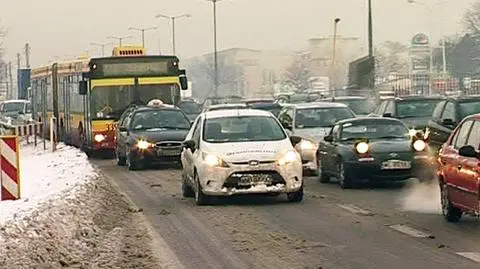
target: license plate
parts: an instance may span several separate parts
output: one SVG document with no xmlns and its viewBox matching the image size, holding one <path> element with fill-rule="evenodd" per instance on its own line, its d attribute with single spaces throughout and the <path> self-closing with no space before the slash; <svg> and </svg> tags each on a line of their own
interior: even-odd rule
<svg viewBox="0 0 480 269">
<path fill-rule="evenodd" d="M 180 155 L 180 151 L 178 150 L 158 150 L 157 153 L 159 156 L 173 156 Z"/>
<path fill-rule="evenodd" d="M 385 170 L 406 169 L 410 169 L 411 167 L 411 162 L 409 161 L 391 160 L 388 161 L 382 163 L 382 169 Z"/>
<path fill-rule="evenodd" d="M 267 185 L 272 183 L 272 179 L 270 175 L 244 175 L 239 178 L 238 183 L 240 185 L 248 186 L 251 185 L 267 184 Z"/>
</svg>

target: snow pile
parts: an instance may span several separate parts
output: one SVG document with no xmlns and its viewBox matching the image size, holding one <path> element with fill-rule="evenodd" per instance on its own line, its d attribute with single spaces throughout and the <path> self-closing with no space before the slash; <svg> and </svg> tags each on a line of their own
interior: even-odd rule
<svg viewBox="0 0 480 269">
<path fill-rule="evenodd" d="M 436 179 L 428 182 L 416 182 L 409 185 L 400 195 L 400 199 L 398 201 L 399 206 L 400 204 L 402 210 L 407 211 L 430 214 L 441 214 L 441 202 L 440 189 Z"/>
<path fill-rule="evenodd" d="M 93 178 L 97 176 L 94 169 L 88 160 L 86 155 L 75 148 L 59 144 L 55 153 L 48 149 L 44 150 L 42 144 L 36 147 L 22 143 L 20 147 L 20 175 L 21 199 L 14 201 L 0 201 L 0 227 L 8 221 L 27 214 L 44 202 L 50 200 L 58 199 L 68 193 L 73 191 Z"/>
</svg>

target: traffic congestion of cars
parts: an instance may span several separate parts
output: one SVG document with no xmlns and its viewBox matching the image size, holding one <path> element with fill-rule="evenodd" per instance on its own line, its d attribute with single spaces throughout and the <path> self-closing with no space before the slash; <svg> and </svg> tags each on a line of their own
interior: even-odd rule
<svg viewBox="0 0 480 269">
<path fill-rule="evenodd" d="M 321 99 L 290 103 L 283 99 L 281 103 L 273 99 L 244 100 L 240 98 L 227 98 L 230 100 L 210 99 L 202 105 L 186 99 L 179 107 L 164 104 L 159 100 L 153 100 L 146 105 L 132 106 L 124 112 L 119 121 L 116 136 L 117 142 L 115 151 L 117 164 L 134 171 L 159 163 L 171 163 L 180 164 L 182 168 L 182 192 L 184 197 L 192 197 L 197 205 L 212 204 L 216 197 L 246 194 L 285 195 L 289 202 L 302 202 L 304 194 L 304 180 L 308 180 L 307 176 L 315 176 L 322 184 L 336 179 L 341 188 L 352 188 L 368 182 L 404 182 L 412 178 L 422 181 L 438 180 L 442 209 L 445 219 L 452 222 L 460 220 L 462 214 L 480 216 L 480 96 L 445 97 L 441 96 L 420 96 L 386 97 L 376 101 L 360 96 L 341 96 L 330 99 Z"/>
</svg>

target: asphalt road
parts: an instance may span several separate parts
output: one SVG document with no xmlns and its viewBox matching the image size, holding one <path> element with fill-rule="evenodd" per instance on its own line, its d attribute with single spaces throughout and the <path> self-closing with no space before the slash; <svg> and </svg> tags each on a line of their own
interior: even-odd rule
<svg viewBox="0 0 480 269">
<path fill-rule="evenodd" d="M 116 166 L 112 160 L 93 160 L 103 173 L 115 181 L 138 207 L 142 208 L 158 237 L 171 250 L 169 256 L 171 268 L 199 268 L 203 269 L 226 268 L 304 269 L 308 268 L 337 269 L 349 268 L 354 269 L 415 269 L 480 268 L 480 221 L 467 217 L 457 224 L 445 223 L 438 211 L 438 189 L 437 185 L 425 186 L 416 184 L 407 187 L 403 186 L 372 187 L 352 190 L 342 190 L 335 183 L 325 184 L 317 182 L 315 178 L 306 178 L 306 194 L 304 202 L 299 204 L 289 204 L 284 197 L 236 197 L 232 199 L 221 199 L 215 206 L 196 207 L 192 199 L 182 198 L 180 190 L 180 173 L 178 169 L 167 168 L 135 172 Z"/>
</svg>

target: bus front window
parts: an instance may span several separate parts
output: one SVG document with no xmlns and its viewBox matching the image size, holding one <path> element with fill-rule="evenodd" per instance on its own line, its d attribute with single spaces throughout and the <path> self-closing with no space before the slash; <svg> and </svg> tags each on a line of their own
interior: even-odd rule
<svg viewBox="0 0 480 269">
<path fill-rule="evenodd" d="M 174 100 L 177 101 L 179 93 L 179 86 L 176 84 L 151 84 L 147 85 L 135 85 L 113 86 L 97 86 L 92 89 L 90 103 L 93 114 L 93 119 L 118 119 L 127 107 L 133 104 L 140 105 L 144 105 L 153 99 L 159 99 L 168 104 L 172 104 Z"/>
</svg>

